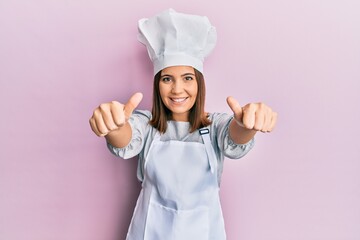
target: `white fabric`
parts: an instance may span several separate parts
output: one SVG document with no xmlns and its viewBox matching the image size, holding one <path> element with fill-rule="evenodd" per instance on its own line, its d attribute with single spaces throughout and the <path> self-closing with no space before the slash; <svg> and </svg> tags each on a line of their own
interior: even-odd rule
<svg viewBox="0 0 360 240">
<path fill-rule="evenodd" d="M 157 133 L 151 146 L 149 153 L 146 158 L 145 167 L 145 174 L 141 192 L 139 196 L 126 240 L 222 240 L 226 239 L 224 223 L 219 198 L 219 188 L 217 182 L 216 170 L 212 173 L 210 169 L 210 162 L 216 161 L 216 157 L 214 151 L 207 152 L 207 147 L 212 149 L 209 134 L 202 135 L 205 145 L 197 142 L 169 141 L 160 141 L 160 134 Z"/>
<path fill-rule="evenodd" d="M 179 13 L 172 9 L 169 9 L 151 18 L 144 18 L 139 20 L 138 25 L 139 34 L 138 37 L 139 41 L 144 44 L 147 48 L 149 56 L 153 63 L 154 67 L 154 75 L 161 70 L 167 67 L 182 65 L 191 66 L 203 73 L 203 66 L 204 58 L 212 51 L 216 44 L 217 35 L 215 27 L 211 25 L 207 17 L 206 16 L 202 16 Z"/>
<path fill-rule="evenodd" d="M 135 110 L 129 120 L 132 130 L 132 139 L 128 146 L 121 148 L 117 148 L 107 143 L 109 150 L 115 155 L 125 159 L 129 159 L 138 156 L 138 161 L 137 176 L 139 181 L 143 182 L 145 156 L 147 156 L 152 142 L 156 134 L 157 130 L 148 123 L 152 117 L 151 112 L 146 110 Z M 255 144 L 255 140 L 254 138 L 246 144 L 237 144 L 232 141 L 229 135 L 229 126 L 233 116 L 225 113 L 209 113 L 209 119 L 212 123 L 209 127 L 211 143 L 216 154 L 217 158 L 217 169 L 218 181 L 220 185 L 223 166 L 225 157 L 232 159 L 238 159 L 244 156 L 252 149 Z M 195 142 L 202 143 L 203 140 L 198 131 L 189 134 L 190 122 L 167 121 L 168 126 L 166 132 L 161 137 L 162 141 L 174 140 L 188 142 Z"/>
</svg>

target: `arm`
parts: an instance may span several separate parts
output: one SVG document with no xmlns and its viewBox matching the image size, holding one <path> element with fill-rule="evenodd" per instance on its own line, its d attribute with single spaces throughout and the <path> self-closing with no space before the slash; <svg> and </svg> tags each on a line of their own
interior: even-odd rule
<svg viewBox="0 0 360 240">
<path fill-rule="evenodd" d="M 132 135 L 132 130 L 130 125 L 127 121 L 124 126 L 120 127 L 117 129 L 109 132 L 105 137 L 108 143 L 109 143 L 113 146 L 119 148 L 123 148 L 127 146 L 130 143 Z"/>
<path fill-rule="evenodd" d="M 229 131 L 230 136 L 233 141 L 238 144 L 244 144 L 250 141 L 255 135 L 258 131 L 265 132 L 270 132 L 274 129 L 277 119 L 277 113 L 275 112 L 269 107 L 263 103 L 250 103 L 241 108 L 240 104 L 232 97 L 228 97 L 227 102 L 229 106 L 234 113 L 234 118 L 230 124 Z"/>
<path fill-rule="evenodd" d="M 245 144 L 249 142 L 255 135 L 257 132 L 256 130 L 248 129 L 247 129 L 244 127 L 242 127 L 233 119 L 229 127 L 229 134 L 231 139 L 237 144 Z"/>
<path fill-rule="evenodd" d="M 132 135 L 132 130 L 128 120 L 134 110 L 138 105 L 142 99 L 142 93 L 135 93 L 129 100 L 125 105 L 115 101 L 108 103 L 101 104 L 98 108 L 95 109 L 93 115 L 89 121 L 92 129 L 94 133 L 98 136 L 105 136 L 108 142 L 115 147 L 121 148 L 125 147 L 130 143 Z"/>
</svg>

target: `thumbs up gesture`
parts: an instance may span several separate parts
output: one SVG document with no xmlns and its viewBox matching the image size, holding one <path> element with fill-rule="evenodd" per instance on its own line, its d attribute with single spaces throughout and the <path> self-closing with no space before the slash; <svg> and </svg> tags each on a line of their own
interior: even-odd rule
<svg viewBox="0 0 360 240">
<path fill-rule="evenodd" d="M 227 102 L 234 114 L 234 119 L 238 124 L 240 126 L 244 128 L 264 132 L 270 132 L 274 129 L 277 119 L 277 113 L 275 112 L 268 106 L 263 103 L 250 103 L 242 107 L 240 105 L 236 99 L 231 96 L 227 98 Z"/>
<path fill-rule="evenodd" d="M 126 124 L 132 113 L 141 101 L 143 97 L 142 93 L 135 93 L 128 101 L 126 104 L 122 104 L 116 101 L 113 101 L 109 103 L 104 103 L 95 109 L 92 116 L 89 121 L 92 131 L 98 136 L 105 136 L 111 132 L 117 130 L 121 128 Z"/>
</svg>

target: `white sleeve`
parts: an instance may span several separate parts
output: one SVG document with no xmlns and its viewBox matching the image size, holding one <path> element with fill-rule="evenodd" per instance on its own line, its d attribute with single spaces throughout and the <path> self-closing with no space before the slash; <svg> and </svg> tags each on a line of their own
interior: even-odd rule
<svg viewBox="0 0 360 240">
<path fill-rule="evenodd" d="M 217 144 L 219 149 L 225 157 L 232 159 L 237 159 L 242 157 L 248 153 L 253 147 L 255 143 L 255 138 L 251 139 L 248 143 L 242 144 L 238 144 L 233 141 L 230 136 L 229 132 L 229 128 L 231 121 L 234 117 L 232 115 L 223 113 L 219 114 L 214 113 L 212 121 L 213 122 L 217 138 Z"/>
<path fill-rule="evenodd" d="M 129 123 L 131 127 L 132 131 L 132 136 L 131 140 L 127 146 L 122 148 L 118 148 L 113 146 L 107 142 L 107 146 L 110 151 L 115 155 L 124 159 L 128 159 L 134 157 L 140 153 L 144 146 L 144 138 L 145 140 L 148 133 L 149 125 L 149 121 L 151 118 L 151 113 L 148 111 L 135 110 L 132 115 L 129 119 Z"/>
</svg>

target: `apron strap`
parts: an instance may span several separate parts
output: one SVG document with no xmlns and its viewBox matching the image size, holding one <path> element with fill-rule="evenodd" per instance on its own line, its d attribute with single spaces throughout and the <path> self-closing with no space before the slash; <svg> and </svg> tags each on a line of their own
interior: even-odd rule
<svg viewBox="0 0 360 240">
<path fill-rule="evenodd" d="M 142 169 L 143 174 L 145 171 L 145 170 L 147 163 L 148 156 L 155 142 L 156 142 L 160 141 L 161 135 L 159 131 L 155 130 L 156 131 L 152 142 L 150 146 L 146 156 L 145 156 L 143 160 L 144 162 Z"/>
<path fill-rule="evenodd" d="M 211 173 L 214 173 L 217 168 L 217 162 L 216 155 L 212 146 L 210 137 L 209 130 L 208 128 L 202 128 L 198 130 L 203 140 L 208 158 L 209 163 L 211 171 Z"/>
</svg>

